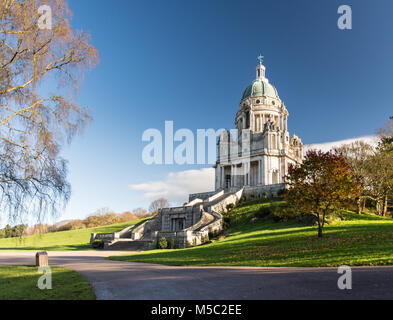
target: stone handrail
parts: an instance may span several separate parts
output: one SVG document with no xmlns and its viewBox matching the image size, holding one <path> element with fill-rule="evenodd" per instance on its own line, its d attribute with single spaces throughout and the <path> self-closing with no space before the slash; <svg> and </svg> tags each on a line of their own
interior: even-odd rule
<svg viewBox="0 0 393 320">
<path fill-rule="evenodd" d="M 196 205 L 201 203 L 205 200 L 203 200 L 199 198 L 195 198 L 195 199 L 186 204 L 185 206 L 188 207 Z"/>
<path fill-rule="evenodd" d="M 221 191 L 217 193 L 205 200 L 207 202 L 211 202 L 223 196 L 225 192 L 224 191 L 223 189 L 222 191 Z"/>
<path fill-rule="evenodd" d="M 100 234 L 95 234 L 94 240 L 113 241 L 112 240 L 116 239 L 116 233 L 98 233 Z"/>
<path fill-rule="evenodd" d="M 183 230 L 186 231 L 194 231 L 201 227 L 205 224 L 210 224 L 213 220 L 214 222 L 214 216 L 212 217 L 213 216 L 209 213 L 203 211 L 202 213 L 202 217 L 201 218 L 197 223 L 190 227 L 186 229 Z"/>
<path fill-rule="evenodd" d="M 175 213 L 182 213 L 186 210 L 190 210 L 189 208 L 191 207 L 173 207 L 171 208 L 164 208 L 160 210 L 160 211 L 164 213 L 168 212 Z"/>
<path fill-rule="evenodd" d="M 199 230 L 201 231 L 201 232 L 212 229 L 215 227 L 219 227 L 222 226 L 223 218 L 222 214 L 217 212 L 212 211 L 210 213 L 214 218 L 215 219 L 208 224 Z"/>
<path fill-rule="evenodd" d="M 146 226 L 150 223 L 152 223 L 154 219 L 150 219 L 152 220 L 148 220 L 141 224 L 136 227 L 136 228 L 131 231 L 131 233 L 130 237 L 135 240 L 139 240 L 142 236 Z"/>
<path fill-rule="evenodd" d="M 210 197 L 215 195 L 218 191 L 211 191 L 209 192 L 200 193 L 190 194 L 189 197 L 189 201 L 191 201 L 197 198 L 199 198 L 203 200 L 205 200 Z"/>
<path fill-rule="evenodd" d="M 124 229 L 119 232 L 119 237 L 122 238 L 126 238 L 128 234 L 131 234 L 133 230 L 134 229 L 138 227 L 140 225 L 138 224 L 136 225 L 130 226 Z"/>
</svg>

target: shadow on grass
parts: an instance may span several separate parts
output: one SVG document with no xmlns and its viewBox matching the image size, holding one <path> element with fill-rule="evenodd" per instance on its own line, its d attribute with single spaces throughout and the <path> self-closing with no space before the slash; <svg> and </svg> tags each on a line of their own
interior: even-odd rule
<svg viewBox="0 0 393 320">
<path fill-rule="evenodd" d="M 200 265 L 215 266 L 219 265 L 268 266 L 334 266 L 343 264 L 354 265 L 364 265 L 389 264 L 393 263 L 393 223 L 385 223 L 379 219 L 365 217 L 367 221 L 379 220 L 374 223 L 368 223 L 363 225 L 347 224 L 326 226 L 324 230 L 324 237 L 321 239 L 317 237 L 317 226 L 299 226 L 299 224 L 266 222 L 244 228 L 237 233 L 230 230 L 227 238 L 204 246 L 177 250 L 147 252 L 129 256 L 110 257 L 114 260 L 129 261 L 175 265 Z"/>
</svg>

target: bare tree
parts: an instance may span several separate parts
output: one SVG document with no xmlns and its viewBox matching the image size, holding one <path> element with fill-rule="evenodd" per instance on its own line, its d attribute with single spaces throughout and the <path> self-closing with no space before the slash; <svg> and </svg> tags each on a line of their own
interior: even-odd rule
<svg viewBox="0 0 393 320">
<path fill-rule="evenodd" d="M 370 171 L 370 160 L 375 154 L 375 148 L 371 145 L 363 141 L 355 141 L 354 143 L 341 145 L 340 147 L 335 148 L 335 151 L 343 156 L 352 169 L 355 174 L 359 179 L 359 183 L 361 183 L 362 188 L 362 192 L 357 200 L 357 213 L 361 213 L 365 202 L 366 198 L 368 198 L 372 192 L 370 182 L 371 184 Z"/>
<path fill-rule="evenodd" d="M 393 117 L 390 118 L 385 127 L 379 130 L 380 140 L 379 144 L 377 148 L 376 161 L 379 165 L 380 169 L 376 173 L 377 178 L 377 182 L 379 182 L 379 188 L 382 194 L 382 199 L 379 204 L 379 210 L 383 216 L 386 216 L 388 209 L 388 204 L 389 198 L 393 197 Z"/>
<path fill-rule="evenodd" d="M 143 216 L 147 215 L 147 210 L 143 208 L 137 208 L 133 210 L 132 209 L 132 213 L 140 217 Z"/>
<path fill-rule="evenodd" d="M 98 62 L 98 52 L 89 42 L 88 34 L 81 31 L 75 32 L 71 29 L 70 22 L 71 13 L 65 0 L 0 0 L 0 193 L 0 210 L 8 213 L 8 218 L 14 220 L 23 218 L 27 213 L 31 213 L 39 221 L 42 215 L 57 213 L 58 209 L 66 204 L 70 195 L 70 186 L 66 179 L 67 171 L 67 162 L 59 156 L 62 145 L 70 142 L 75 135 L 81 131 L 90 118 L 88 110 L 75 103 L 79 82 L 87 70 Z M 52 26 L 51 30 L 41 30 L 38 23 L 41 17 L 38 6 L 44 4 L 51 8 Z M 57 91 L 49 94 L 49 89 Z"/>
<path fill-rule="evenodd" d="M 387 214 L 389 198 L 392 197 L 393 189 L 393 118 L 390 119 L 384 128 L 378 130 L 380 139 L 376 148 L 363 142 L 358 141 L 349 145 L 344 145 L 335 150 L 340 152 L 346 159 L 355 173 L 360 179 L 363 191 L 358 200 L 358 211 L 361 212 L 360 200 L 364 201 L 368 197 L 376 202 L 376 210 L 378 214 L 384 216 Z"/>
<path fill-rule="evenodd" d="M 154 214 L 152 213 L 156 213 L 159 209 L 166 208 L 170 207 L 170 204 L 168 200 L 164 198 L 160 198 L 156 200 L 155 200 L 150 204 L 149 209 L 149 213 Z"/>
</svg>

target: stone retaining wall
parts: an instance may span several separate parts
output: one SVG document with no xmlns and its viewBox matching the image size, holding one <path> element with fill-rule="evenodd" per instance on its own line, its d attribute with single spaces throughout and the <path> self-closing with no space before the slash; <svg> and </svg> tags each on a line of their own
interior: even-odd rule
<svg viewBox="0 0 393 320">
<path fill-rule="evenodd" d="M 163 236 L 167 240 L 168 248 L 170 248 L 172 239 L 174 239 L 174 244 L 176 249 L 185 248 L 200 245 L 205 243 L 208 238 L 208 231 L 181 231 L 179 232 L 159 232 L 158 237 L 158 242 Z"/>
<path fill-rule="evenodd" d="M 221 201 L 210 206 L 208 206 L 208 212 L 214 212 L 219 213 L 228 211 L 227 210 L 227 206 L 231 204 L 236 205 L 239 201 L 243 195 L 244 190 L 242 189 L 234 193 L 229 195 Z"/>
<path fill-rule="evenodd" d="M 171 227 L 171 220 L 175 218 L 183 218 L 185 222 L 184 229 L 190 228 L 200 220 L 202 216 L 203 206 L 201 205 L 197 205 L 193 206 L 162 209 L 158 212 L 161 214 L 161 218 L 162 222 L 161 227 L 159 230 L 163 232 L 172 232 Z"/>
<path fill-rule="evenodd" d="M 219 191 L 213 191 L 209 192 L 201 193 L 190 194 L 189 197 L 189 202 L 190 202 L 197 198 L 204 200 L 208 199 L 210 197 L 215 195 Z"/>
<path fill-rule="evenodd" d="M 265 191 L 268 195 L 268 197 L 277 197 L 277 196 L 280 191 L 285 189 L 286 185 L 284 184 L 273 184 L 275 185 L 255 186 L 248 186 L 244 187 L 244 191 L 243 195 L 246 199 L 250 199 L 251 197 L 258 198 L 263 198 Z"/>
<path fill-rule="evenodd" d="M 206 226 L 199 231 L 203 232 L 207 232 L 210 235 L 215 235 L 219 233 L 223 230 L 223 217 L 220 213 L 212 212 L 210 213 L 215 217 L 215 221 L 212 223 Z"/>
<path fill-rule="evenodd" d="M 192 226 L 184 230 L 185 231 L 194 231 L 205 225 L 206 225 L 214 221 L 215 217 L 212 215 L 206 212 L 202 212 L 202 215 L 198 222 Z"/>
</svg>

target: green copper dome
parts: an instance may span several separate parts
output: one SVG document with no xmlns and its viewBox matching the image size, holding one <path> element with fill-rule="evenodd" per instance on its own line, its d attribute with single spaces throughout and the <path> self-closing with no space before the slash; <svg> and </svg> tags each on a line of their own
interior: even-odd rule
<svg viewBox="0 0 393 320">
<path fill-rule="evenodd" d="M 241 100 L 251 97 L 264 96 L 268 96 L 276 98 L 279 98 L 276 88 L 264 79 L 258 79 L 253 81 L 252 85 L 249 86 L 245 91 Z"/>
</svg>

